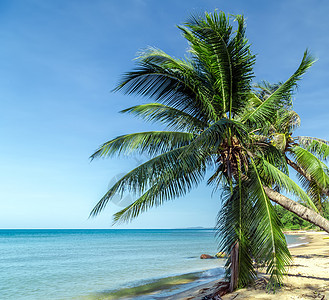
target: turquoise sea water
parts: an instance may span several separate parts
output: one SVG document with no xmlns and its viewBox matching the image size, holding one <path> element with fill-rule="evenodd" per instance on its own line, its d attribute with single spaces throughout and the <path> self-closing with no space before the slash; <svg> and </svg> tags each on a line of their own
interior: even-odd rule
<svg viewBox="0 0 329 300">
<path fill-rule="evenodd" d="M 0 299 L 22 299 L 26 300 L 51 299 L 118 299 L 122 298 L 147 299 L 155 299 L 160 296 L 167 296 L 181 289 L 186 289 L 194 285 L 210 281 L 223 274 L 224 259 L 208 260 L 202 260 L 198 257 L 203 253 L 215 255 L 217 248 L 213 230 L 195 229 L 176 229 L 174 230 L 0 230 Z"/>
</svg>

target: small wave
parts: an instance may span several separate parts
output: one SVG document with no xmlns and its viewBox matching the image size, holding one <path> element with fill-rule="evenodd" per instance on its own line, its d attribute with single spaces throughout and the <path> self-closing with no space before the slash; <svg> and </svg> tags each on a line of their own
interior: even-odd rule
<svg viewBox="0 0 329 300">
<path fill-rule="evenodd" d="M 223 275 L 223 269 L 221 268 L 212 268 L 214 269 L 210 269 L 203 272 L 202 275 L 203 278 L 216 277 L 221 276 L 219 275 Z"/>
<path fill-rule="evenodd" d="M 105 291 L 92 295 L 87 299 L 94 300 L 103 300 L 126 299 L 154 299 L 158 297 L 168 296 L 184 290 L 204 283 L 213 280 L 217 277 L 224 274 L 223 269 L 219 268 L 215 268 L 204 271 L 185 274 L 181 275 L 162 278 L 147 282 L 131 287 L 124 288 L 115 290 Z"/>
<path fill-rule="evenodd" d="M 97 294 L 95 297 L 90 299 L 102 299 L 106 300 L 119 299 L 126 299 L 133 298 L 141 296 L 154 295 L 159 293 L 164 290 L 169 290 L 175 287 L 195 281 L 202 276 L 202 272 L 193 273 L 176 276 L 169 277 L 157 279 L 153 281 L 136 286 L 109 291 L 105 291 Z"/>
<path fill-rule="evenodd" d="M 300 243 L 290 244 L 289 243 L 288 248 L 293 248 L 308 244 L 308 242 L 304 243 Z"/>
</svg>

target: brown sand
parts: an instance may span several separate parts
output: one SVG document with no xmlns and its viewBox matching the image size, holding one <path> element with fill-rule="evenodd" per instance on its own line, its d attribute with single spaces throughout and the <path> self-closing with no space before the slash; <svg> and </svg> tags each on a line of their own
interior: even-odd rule
<svg viewBox="0 0 329 300">
<path fill-rule="evenodd" d="M 222 296 L 222 300 L 255 299 L 295 300 L 300 299 L 329 299 L 329 239 L 327 234 L 316 232 L 298 232 L 297 235 L 303 235 L 309 244 L 290 249 L 292 254 L 293 262 L 292 266 L 289 268 L 287 276 L 284 279 L 283 287 L 277 290 L 275 294 L 267 292 L 265 281 L 266 275 L 260 273 L 259 277 L 254 286 L 236 291 L 236 292 Z M 200 300 L 207 295 L 211 294 L 215 289 L 216 281 L 175 295 L 167 299 Z"/>
</svg>

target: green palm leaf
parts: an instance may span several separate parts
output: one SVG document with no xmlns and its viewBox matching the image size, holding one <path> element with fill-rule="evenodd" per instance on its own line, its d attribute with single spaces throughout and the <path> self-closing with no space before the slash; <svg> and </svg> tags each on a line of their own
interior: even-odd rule
<svg viewBox="0 0 329 300">
<path fill-rule="evenodd" d="M 302 188 L 299 187 L 291 178 L 271 164 L 267 161 L 261 158 L 258 162 L 261 167 L 260 175 L 264 178 L 266 178 L 270 185 L 274 184 L 288 192 L 296 196 L 304 203 L 311 207 L 313 210 L 318 211 L 318 210 L 312 201 Z"/>
<path fill-rule="evenodd" d="M 322 160 L 327 160 L 329 156 L 329 142 L 325 140 L 313 137 L 302 136 L 298 136 L 297 138 L 299 143 L 302 147 L 306 149 L 310 152 L 315 155 Z"/>
<path fill-rule="evenodd" d="M 142 118 L 148 121 L 157 121 L 164 124 L 177 130 L 186 130 L 192 132 L 199 132 L 209 126 L 208 123 L 202 121 L 182 111 L 172 107 L 157 103 L 148 103 L 150 104 L 139 105 L 131 107 L 120 112 L 124 113 L 128 113 L 133 114 Z"/>
<path fill-rule="evenodd" d="M 281 108 L 286 104 L 287 99 L 290 99 L 290 96 L 297 84 L 301 77 L 306 71 L 315 61 L 308 51 L 305 51 L 301 63 L 295 73 L 266 99 L 262 104 L 257 107 L 251 112 L 246 114 L 244 118 L 244 122 L 255 123 L 259 125 L 264 124 L 268 121 L 271 122 L 275 121 L 276 111 Z"/>
<path fill-rule="evenodd" d="M 238 23 L 238 28 L 234 37 L 231 33 L 233 28 L 229 25 L 228 18 L 222 13 L 218 14 L 207 14 L 204 19 L 193 17 L 185 24 L 188 29 L 180 27 L 185 37 L 191 44 L 192 52 L 202 63 L 203 69 L 212 83 L 213 88 L 220 99 L 223 113 L 228 112 L 230 118 L 246 105 L 249 92 L 251 79 L 253 78 L 252 67 L 255 61 L 255 56 L 251 55 L 249 48 L 250 46 L 245 38 L 245 26 L 243 16 L 235 16 Z"/>
<path fill-rule="evenodd" d="M 228 188 L 224 189 L 222 196 L 223 205 L 217 216 L 217 223 L 216 227 L 217 231 L 217 236 L 219 243 L 219 251 L 230 253 L 233 246 L 238 242 L 238 252 L 239 270 L 238 287 L 242 287 L 251 282 L 255 279 L 256 275 L 253 264 L 253 257 L 251 240 L 250 238 L 251 234 L 250 230 L 253 218 L 253 210 L 248 199 L 248 190 L 245 183 L 240 181 L 240 183 L 235 186 L 232 191 Z M 231 260 L 231 256 L 227 258 L 226 266 L 226 271 L 228 278 L 232 275 L 230 270 Z"/>
<path fill-rule="evenodd" d="M 258 142 L 256 139 L 256 145 L 257 147 L 253 152 L 262 157 L 276 168 L 281 171 L 285 174 L 289 176 L 289 172 L 287 163 L 285 157 L 281 151 L 271 143 L 265 142 Z"/>
<path fill-rule="evenodd" d="M 297 175 L 302 185 L 305 189 L 307 193 L 312 200 L 318 211 L 322 214 L 323 212 L 323 203 L 328 200 L 328 196 L 326 192 L 313 180 L 310 181 L 301 175 L 299 174 Z"/>
<path fill-rule="evenodd" d="M 161 205 L 166 201 L 171 200 L 184 195 L 199 184 L 203 180 L 206 171 L 205 164 L 200 158 L 200 154 L 192 154 L 181 159 L 179 156 L 178 151 L 171 153 L 175 155 L 175 160 L 172 160 L 170 166 L 164 167 L 161 171 L 159 170 L 159 175 L 153 182 L 151 187 L 140 197 L 130 205 L 118 212 L 114 216 L 114 223 L 128 222 L 135 218 L 140 214 L 146 211 L 152 207 Z"/>
<path fill-rule="evenodd" d="M 252 105 L 257 107 L 263 103 L 263 102 L 255 93 L 251 93 L 250 96 L 249 101 Z"/>
<path fill-rule="evenodd" d="M 125 155 L 130 154 L 134 152 L 140 154 L 147 152 L 150 155 L 154 155 L 159 153 L 163 153 L 167 151 L 187 145 L 194 139 L 195 135 L 192 133 L 183 132 L 167 131 L 152 131 L 150 132 L 145 132 L 129 134 L 120 136 L 103 144 L 99 148 L 90 158 L 93 159 L 100 157 L 111 157 L 115 155 Z"/>
<path fill-rule="evenodd" d="M 158 183 L 161 177 L 166 176 L 163 174 L 169 174 L 175 178 L 175 171 L 179 172 L 183 177 L 183 174 L 179 171 L 179 167 L 186 171 L 191 170 L 203 170 L 208 162 L 207 158 L 203 156 L 202 152 L 192 153 L 189 155 L 184 155 L 184 158 L 179 158 L 185 150 L 186 146 L 176 149 L 175 149 L 160 155 L 153 158 L 140 165 L 125 175 L 113 185 L 99 201 L 93 209 L 90 215 L 95 216 L 101 212 L 114 195 L 122 195 L 126 192 L 132 193 L 135 195 L 140 195 L 146 192 L 146 190 Z"/>
<path fill-rule="evenodd" d="M 220 147 L 223 141 L 227 140 L 228 143 L 230 143 L 229 139 L 233 136 L 239 140 L 245 142 L 249 140 L 248 134 L 244 125 L 238 122 L 231 120 L 225 118 L 220 120 L 212 125 L 196 137 L 189 145 L 186 149 L 186 153 L 190 153 L 199 149 L 206 151 L 211 155 L 215 153 Z"/>
<path fill-rule="evenodd" d="M 298 114 L 294 111 L 289 109 L 279 109 L 277 113 L 277 118 L 276 122 L 274 126 L 277 132 L 283 133 L 287 134 L 298 128 L 300 125 L 300 118 Z"/>
<path fill-rule="evenodd" d="M 207 84 L 205 84 L 202 77 L 187 61 L 183 62 L 178 60 L 171 59 L 171 69 L 168 62 L 169 56 L 165 54 L 162 55 L 162 59 L 160 59 L 161 53 L 157 50 L 150 48 L 141 53 L 137 60 L 138 67 L 134 71 L 126 73 L 117 87 L 115 91 L 121 90 L 127 94 L 135 94 L 150 97 L 170 106 L 181 110 L 205 122 L 216 119 L 217 114 L 210 100 L 209 94 L 212 94 L 207 89 Z M 156 50 L 156 55 L 153 54 Z"/>
<path fill-rule="evenodd" d="M 251 159 L 252 170 L 249 183 L 250 199 L 254 204 L 254 212 L 253 216 L 254 220 L 253 224 L 255 232 L 251 238 L 254 252 L 256 259 L 263 262 L 266 267 L 266 271 L 270 276 L 268 286 L 274 288 L 282 283 L 282 278 L 286 271 L 286 265 L 289 265 L 291 261 L 291 257 L 287 246 L 285 238 L 282 232 L 280 222 L 272 205 L 263 188 L 263 184 L 259 172 L 253 159 Z"/>
<path fill-rule="evenodd" d="M 296 146 L 291 149 L 291 153 L 295 158 L 299 166 L 304 169 L 306 173 L 310 175 L 313 180 L 318 184 L 320 188 L 324 189 L 328 189 L 329 185 L 329 171 L 326 165 L 322 162 L 314 155 L 305 149 L 298 146 Z"/>
</svg>

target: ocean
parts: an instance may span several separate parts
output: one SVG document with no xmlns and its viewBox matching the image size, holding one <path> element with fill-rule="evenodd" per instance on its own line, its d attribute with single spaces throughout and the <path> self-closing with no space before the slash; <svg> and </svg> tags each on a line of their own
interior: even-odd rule
<svg viewBox="0 0 329 300">
<path fill-rule="evenodd" d="M 145 300 L 168 296 L 188 288 L 220 278 L 224 273 L 224 259 L 201 260 L 199 256 L 203 253 L 213 255 L 217 252 L 217 244 L 213 230 L 203 229 L 150 229 L 120 230 L 116 229 L 108 230 L 56 230 L 46 229 L 42 230 L 0 230 L 0 300 L 81 299 L 85 300 L 108 299 L 136 299 Z M 297 236 L 289 236 L 287 241 L 291 244 L 299 243 Z"/>
</svg>

